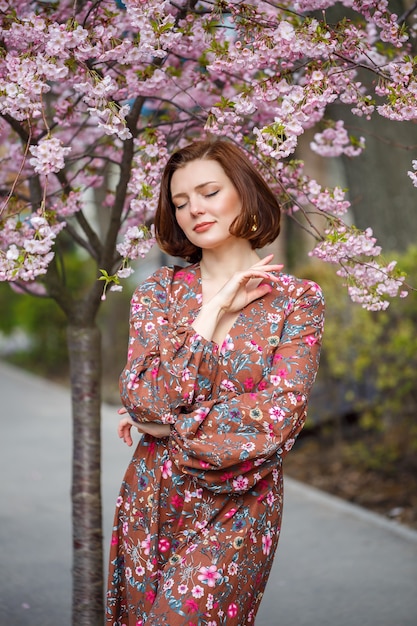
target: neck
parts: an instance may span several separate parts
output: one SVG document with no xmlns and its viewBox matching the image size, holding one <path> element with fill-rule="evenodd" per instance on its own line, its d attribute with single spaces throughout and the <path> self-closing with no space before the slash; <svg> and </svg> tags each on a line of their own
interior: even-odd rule
<svg viewBox="0 0 417 626">
<path fill-rule="evenodd" d="M 200 264 L 202 278 L 208 280 L 228 280 L 235 272 L 245 270 L 250 267 L 259 260 L 259 257 L 246 240 L 237 240 L 236 243 L 229 242 L 228 248 L 203 250 L 202 257 Z"/>
</svg>

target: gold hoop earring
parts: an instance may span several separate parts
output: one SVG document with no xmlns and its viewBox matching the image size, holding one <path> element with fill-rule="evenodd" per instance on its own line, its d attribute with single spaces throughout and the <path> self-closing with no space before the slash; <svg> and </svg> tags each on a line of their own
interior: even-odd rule
<svg viewBox="0 0 417 626">
<path fill-rule="evenodd" d="M 255 215 L 253 215 L 252 218 L 253 223 L 251 229 L 252 232 L 256 232 L 258 228 L 257 216 Z"/>
</svg>

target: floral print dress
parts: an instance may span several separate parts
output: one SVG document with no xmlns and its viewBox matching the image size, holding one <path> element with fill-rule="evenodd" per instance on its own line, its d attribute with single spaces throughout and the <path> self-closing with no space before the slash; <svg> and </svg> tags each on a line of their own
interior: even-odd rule
<svg viewBox="0 0 417 626">
<path fill-rule="evenodd" d="M 323 325 L 323 297 L 317 284 L 280 273 L 278 283 L 271 282 L 272 292 L 243 308 L 221 346 L 198 335 L 191 325 L 202 303 L 200 266 L 196 263 L 186 268 L 162 267 L 136 290 L 131 301 L 130 332 L 127 363 L 120 377 L 121 400 L 135 421 L 157 421 L 171 425 L 171 436 L 159 439 L 146 435 L 141 438 L 124 477 L 116 509 L 110 557 L 106 621 L 114 626 L 243 626 L 253 623 L 267 582 L 279 536 L 283 504 L 282 481 L 282 458 L 291 448 L 306 418 L 307 400 L 317 372 Z"/>
</svg>

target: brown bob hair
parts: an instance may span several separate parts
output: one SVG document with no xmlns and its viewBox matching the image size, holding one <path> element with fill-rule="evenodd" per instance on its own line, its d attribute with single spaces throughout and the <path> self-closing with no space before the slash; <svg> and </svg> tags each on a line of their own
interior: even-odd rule
<svg viewBox="0 0 417 626">
<path fill-rule="evenodd" d="M 158 244 L 163 251 L 170 255 L 182 258 L 190 262 L 201 261 L 202 251 L 188 240 L 178 224 L 175 215 L 175 208 L 171 195 L 171 180 L 175 171 L 196 160 L 212 160 L 218 162 L 235 187 L 242 202 L 242 210 L 230 226 L 230 234 L 250 241 L 252 249 L 261 248 L 275 240 L 280 231 L 280 206 L 274 194 L 263 178 L 242 151 L 233 143 L 223 140 L 197 141 L 173 153 L 166 165 L 162 175 L 160 192 L 155 219 L 155 233 Z M 251 230 L 255 223 L 257 230 Z"/>
</svg>

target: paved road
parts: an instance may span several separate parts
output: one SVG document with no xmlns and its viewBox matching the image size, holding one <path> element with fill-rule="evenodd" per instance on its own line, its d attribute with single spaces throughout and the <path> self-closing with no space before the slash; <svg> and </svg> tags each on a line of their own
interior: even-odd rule
<svg viewBox="0 0 417 626">
<path fill-rule="evenodd" d="M 70 484 L 71 428 L 69 392 L 65 389 L 0 363 L 0 413 L 1 421 L 0 456 L 0 626 L 70 626 L 71 574 Z M 256 626 L 417 626 L 417 532 L 298 483 L 287 479 L 283 530 L 276 560 Z M 118 439 L 115 432 L 117 416 L 114 408 L 103 406 L 103 481 L 105 545 L 109 542 L 114 503 L 122 476 L 131 452 Z"/>
</svg>

